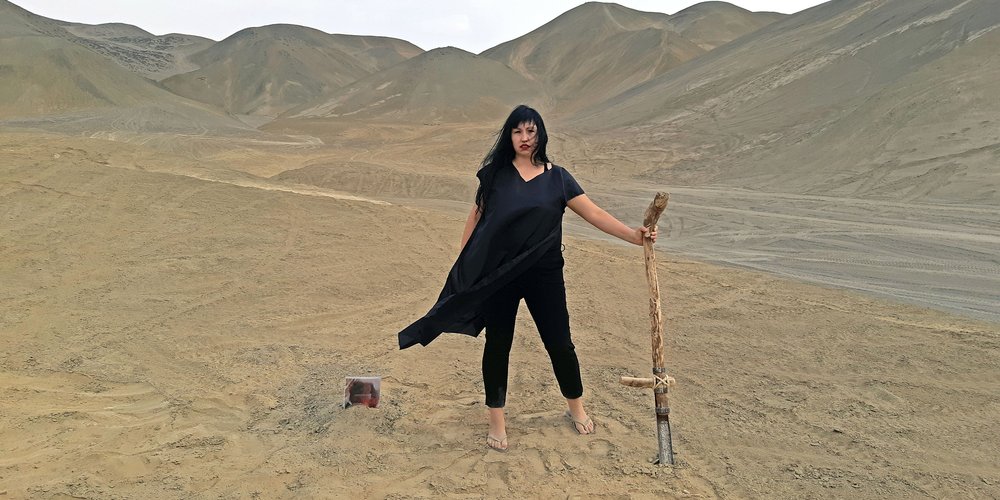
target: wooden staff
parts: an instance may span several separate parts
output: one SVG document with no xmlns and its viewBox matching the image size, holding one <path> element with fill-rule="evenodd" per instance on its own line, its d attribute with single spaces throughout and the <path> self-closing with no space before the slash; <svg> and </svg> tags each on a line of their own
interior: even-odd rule
<svg viewBox="0 0 1000 500">
<path fill-rule="evenodd" d="M 653 368 L 652 378 L 621 377 L 620 382 L 624 385 L 633 387 L 652 388 L 654 395 L 659 451 L 657 464 L 674 464 L 671 433 L 669 419 L 668 388 L 674 383 L 674 379 L 666 374 L 664 358 L 664 339 L 660 297 L 655 261 L 655 254 L 651 239 L 645 238 L 643 243 L 646 271 L 650 294 L 649 308 L 650 312 Z M 669 194 L 658 192 L 645 212 L 643 225 L 653 230 L 667 204 Z"/>
</svg>

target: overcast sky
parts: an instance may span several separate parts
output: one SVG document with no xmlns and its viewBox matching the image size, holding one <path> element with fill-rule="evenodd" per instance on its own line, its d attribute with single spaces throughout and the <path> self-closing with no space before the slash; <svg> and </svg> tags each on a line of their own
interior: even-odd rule
<svg viewBox="0 0 1000 500">
<path fill-rule="evenodd" d="M 331 33 L 389 36 L 404 39 L 427 50 L 443 46 L 454 46 L 476 53 L 529 32 L 583 2 L 558 0 L 478 0 L 456 1 L 430 0 L 415 1 L 399 0 L 124 0 L 12 0 L 16 4 L 38 15 L 66 21 L 90 24 L 121 22 L 137 26 L 155 34 L 180 33 L 198 35 L 219 41 L 244 28 L 280 23 L 298 24 Z M 734 4 L 753 11 L 797 12 L 824 2 L 820 0 L 729 0 Z M 616 3 L 640 10 L 672 14 L 698 2 L 690 0 L 623 0 Z"/>
</svg>

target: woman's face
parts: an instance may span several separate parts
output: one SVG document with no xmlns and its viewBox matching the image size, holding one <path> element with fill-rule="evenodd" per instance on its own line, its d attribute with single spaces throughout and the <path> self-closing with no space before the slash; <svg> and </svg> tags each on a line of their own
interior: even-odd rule
<svg viewBox="0 0 1000 500">
<path fill-rule="evenodd" d="M 513 129 L 511 133 L 511 137 L 514 149 L 518 157 L 526 157 L 530 160 L 537 146 L 537 129 L 534 123 L 530 122 L 523 122 Z"/>
</svg>

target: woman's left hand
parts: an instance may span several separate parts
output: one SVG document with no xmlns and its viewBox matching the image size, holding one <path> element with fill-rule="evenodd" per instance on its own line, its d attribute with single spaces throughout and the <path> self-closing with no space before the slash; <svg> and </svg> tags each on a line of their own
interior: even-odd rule
<svg viewBox="0 0 1000 500">
<path fill-rule="evenodd" d="M 642 245 L 645 238 L 649 238 L 655 244 L 657 237 L 657 231 L 655 225 L 652 229 L 642 226 L 635 229 L 635 236 L 633 242 L 637 245 Z"/>
</svg>

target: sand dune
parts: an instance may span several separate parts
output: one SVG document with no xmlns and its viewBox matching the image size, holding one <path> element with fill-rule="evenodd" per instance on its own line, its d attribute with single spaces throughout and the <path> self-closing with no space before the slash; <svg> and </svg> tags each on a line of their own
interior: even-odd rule
<svg viewBox="0 0 1000 500">
<path fill-rule="evenodd" d="M 0 125 L 60 131 L 75 134 L 89 134 L 119 131 L 185 133 L 251 133 L 248 127 L 217 109 L 176 95 L 161 88 L 142 75 L 175 67 L 173 55 L 201 42 L 186 35 L 155 37 L 130 25 L 92 26 L 53 20 L 38 16 L 4 1 L 0 5 L 0 69 Z M 114 52 L 119 45 L 135 45 L 161 55 L 149 57 L 167 66 L 158 66 L 131 52 Z M 106 45 L 97 42 L 114 38 Z"/>
<path fill-rule="evenodd" d="M 198 66 L 190 60 L 190 56 L 212 46 L 216 42 L 203 37 L 181 34 L 153 35 L 137 27 L 125 24 L 111 23 L 98 25 L 68 24 L 64 27 L 68 33 L 76 36 L 74 42 L 87 47 L 105 56 L 131 71 L 154 80 L 161 80 L 177 74 L 195 70 Z"/>
<path fill-rule="evenodd" d="M 57 38 L 85 47 L 108 58 L 124 68 L 148 78 L 157 80 L 181 72 L 189 71 L 194 68 L 186 57 L 211 45 L 213 41 L 203 37 L 179 34 L 155 36 L 135 26 L 119 23 L 91 25 L 54 20 L 33 14 L 5 0 L 0 0 L 0 36 L 35 36 L 40 35 Z"/>
<path fill-rule="evenodd" d="M 672 15 L 667 22 L 668 26 L 705 50 L 712 50 L 788 16 L 771 12 L 752 12 L 725 2 L 709 1 L 696 4 Z"/>
<path fill-rule="evenodd" d="M 695 58 L 720 45 L 772 22 L 781 15 L 752 13 L 722 2 L 706 2 L 687 9 L 673 17 L 659 13 L 641 12 L 614 4 L 590 2 L 570 10 L 528 34 L 484 51 L 482 55 L 502 62 L 530 79 L 542 82 L 554 93 L 559 102 L 558 112 L 568 112 L 606 99 L 648 80 L 685 61 Z"/>
<path fill-rule="evenodd" d="M 60 37 L 68 35 L 64 28 L 69 23 L 40 16 L 30 12 L 12 3 L 8 0 L 0 0 L 0 34 L 5 37 L 14 36 L 28 36 L 43 35 Z"/>
<path fill-rule="evenodd" d="M 167 79 L 162 84 L 177 94 L 217 106 L 231 113 L 276 116 L 290 108 L 312 100 L 326 92 L 357 80 L 422 52 L 418 47 L 398 39 L 327 34 L 314 29 L 290 25 L 274 25 L 242 30 L 190 58 L 202 68 Z"/>
<path fill-rule="evenodd" d="M 312 102 L 286 112 L 285 118 L 315 118 L 319 117 L 366 120 L 374 119 L 424 123 L 479 121 L 485 116 L 497 116 L 507 112 L 519 103 L 529 102 L 545 110 L 548 104 L 544 88 L 538 83 L 529 81 L 506 66 L 491 59 L 475 55 L 457 48 L 447 47 L 432 50 L 336 90 Z"/>
<path fill-rule="evenodd" d="M 4 84 L 0 89 L 0 124 L 22 127 L 34 127 L 73 133 L 94 133 L 100 131 L 128 130 L 145 132 L 202 133 L 211 130 L 219 133 L 249 131 L 245 125 L 215 109 L 175 95 L 89 50 L 55 37 L 25 36 L 0 38 L 0 65 Z"/>
<path fill-rule="evenodd" d="M 649 178 L 679 182 L 719 182 L 760 189 L 945 202 L 982 202 L 997 199 L 990 157 L 1000 140 L 993 122 L 999 110 L 991 96 L 998 92 L 996 60 L 987 55 L 996 44 L 1000 13 L 991 2 L 829 2 L 749 35 L 738 44 L 724 46 L 579 115 L 580 123 L 603 129 L 631 126 L 637 149 L 678 142 L 687 151 L 701 151 L 683 158 L 667 157 L 643 174 Z"/>
<path fill-rule="evenodd" d="M 559 99 L 559 112 L 571 111 L 586 103 L 598 102 L 645 81 L 682 62 L 700 55 L 705 51 L 685 38 L 667 29 L 667 15 L 640 12 L 613 4 L 587 3 L 569 11 L 526 35 L 484 51 L 482 55 L 502 62 L 528 78 L 545 84 Z"/>
</svg>

